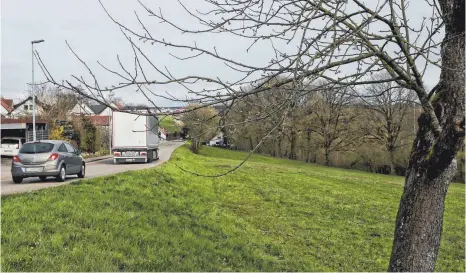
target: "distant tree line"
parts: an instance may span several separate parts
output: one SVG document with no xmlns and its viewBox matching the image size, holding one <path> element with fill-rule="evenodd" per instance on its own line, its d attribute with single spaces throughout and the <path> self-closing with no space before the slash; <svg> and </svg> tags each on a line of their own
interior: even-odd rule
<svg viewBox="0 0 466 273">
<path fill-rule="evenodd" d="M 224 127 L 229 142 L 235 150 L 251 151 L 262 141 L 256 152 L 280 158 L 285 158 L 337 167 L 357 169 L 376 173 L 405 175 L 418 118 L 422 110 L 413 100 L 413 93 L 396 85 L 392 82 L 383 82 L 385 75 L 379 74 L 372 77 L 382 83 L 373 84 L 366 90 L 357 92 L 348 86 L 330 85 L 323 81 L 319 85 L 309 86 L 301 97 L 293 98 L 297 87 L 288 84 L 246 98 L 232 105 L 223 117 Z M 456 177 L 456 181 L 464 181 L 464 146 L 458 157 L 459 168 Z M 293 101 L 276 112 L 276 108 L 285 101 Z M 281 79 L 270 79 L 271 84 Z"/>
</svg>

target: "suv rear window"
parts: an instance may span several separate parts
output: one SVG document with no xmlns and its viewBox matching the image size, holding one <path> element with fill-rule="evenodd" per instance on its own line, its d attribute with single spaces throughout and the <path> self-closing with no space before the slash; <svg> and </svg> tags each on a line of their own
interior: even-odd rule
<svg viewBox="0 0 466 273">
<path fill-rule="evenodd" d="M 1 144 L 19 144 L 19 140 L 17 139 L 2 139 L 1 142 Z"/>
<path fill-rule="evenodd" d="M 53 150 L 54 144 L 48 143 L 27 143 L 26 145 L 25 143 L 19 151 L 19 153 L 27 154 L 31 154 L 44 153 L 50 152 Z"/>
</svg>

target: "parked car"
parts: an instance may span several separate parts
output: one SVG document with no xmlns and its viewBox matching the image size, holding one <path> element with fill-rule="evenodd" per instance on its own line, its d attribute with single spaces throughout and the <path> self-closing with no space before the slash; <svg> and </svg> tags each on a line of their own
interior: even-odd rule
<svg viewBox="0 0 466 273">
<path fill-rule="evenodd" d="M 0 154 L 3 156 L 13 156 L 17 154 L 19 150 L 26 141 L 25 138 L 17 137 L 3 137 L 1 140 L 1 147 Z"/>
<path fill-rule="evenodd" d="M 61 182 L 65 181 L 67 175 L 76 175 L 80 178 L 85 177 L 85 163 L 80 151 L 76 150 L 68 143 L 64 141 L 54 140 L 40 140 L 42 141 L 28 142 L 22 146 L 17 155 L 14 155 L 12 161 L 11 172 L 14 183 L 21 183 L 24 178 L 31 177 L 38 177 L 44 182 L 49 176 L 56 177 L 56 180 Z"/>
</svg>

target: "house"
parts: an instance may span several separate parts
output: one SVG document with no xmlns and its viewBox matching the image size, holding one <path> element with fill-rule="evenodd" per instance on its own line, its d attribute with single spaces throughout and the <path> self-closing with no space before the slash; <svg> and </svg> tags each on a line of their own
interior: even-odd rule
<svg viewBox="0 0 466 273">
<path fill-rule="evenodd" d="M 4 99 L 6 98 L 1 97 L 1 104 L 0 113 L 2 117 L 4 117 L 9 116 L 11 112 L 13 109 L 13 100 L 9 99 Z"/>
<path fill-rule="evenodd" d="M 92 123 L 97 127 L 106 127 L 110 126 L 110 124 L 111 116 L 101 116 L 95 115 L 93 116 L 87 116 Z"/>
<path fill-rule="evenodd" d="M 71 115 L 91 115 L 95 114 L 93 111 L 86 103 L 82 102 L 78 102 L 72 109 L 70 112 Z"/>
<path fill-rule="evenodd" d="M 107 105 L 96 103 L 98 104 L 92 104 L 80 101 L 74 106 L 70 112 L 71 115 L 76 115 L 97 116 L 112 116 L 112 112 L 113 112 L 112 108 L 107 106 Z M 110 106 L 117 109 L 123 109 L 124 107 L 122 104 L 118 103 L 111 103 Z"/>
<path fill-rule="evenodd" d="M 167 136 L 167 133 L 165 129 L 160 127 L 158 129 L 160 139 L 162 140 L 166 140 Z"/>
<path fill-rule="evenodd" d="M 106 105 L 102 104 L 90 104 L 80 101 L 73 108 L 70 112 L 71 116 L 83 115 L 87 117 L 91 122 L 97 128 L 99 136 L 101 148 L 107 149 L 111 147 L 111 139 L 112 119 L 112 115 L 113 111 L 112 107 L 117 109 L 123 109 L 123 105 L 119 103 L 112 103 L 110 107 Z"/>
<path fill-rule="evenodd" d="M 28 141 L 33 141 L 33 123 L 31 117 L 27 117 L 25 118 L 1 118 L 0 124 L 1 134 L 2 137 L 20 137 L 24 138 Z M 36 133 L 36 138 L 40 140 L 41 139 L 48 139 L 49 134 L 48 129 L 48 124 L 46 121 L 39 119 L 35 119 Z"/>
<path fill-rule="evenodd" d="M 0 107 L 2 117 L 15 118 L 19 118 L 28 116 L 32 115 L 33 106 L 32 105 L 32 97 L 30 96 L 16 104 L 13 104 L 13 100 L 9 99 L 1 98 L 1 109 Z M 36 98 L 36 114 L 41 115 L 44 111 L 41 103 Z"/>
<path fill-rule="evenodd" d="M 25 99 L 14 105 L 12 110 L 9 116 L 12 117 L 16 118 L 28 116 L 32 115 L 33 105 L 33 101 L 31 96 L 29 96 L 29 97 Z M 35 107 L 36 115 L 40 115 L 42 114 L 44 110 L 41 102 L 36 99 L 38 98 L 35 98 Z"/>
</svg>

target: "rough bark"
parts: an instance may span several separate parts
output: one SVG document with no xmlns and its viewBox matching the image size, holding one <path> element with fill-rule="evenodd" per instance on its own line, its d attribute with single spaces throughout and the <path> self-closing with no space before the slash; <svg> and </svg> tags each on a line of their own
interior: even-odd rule
<svg viewBox="0 0 466 273">
<path fill-rule="evenodd" d="M 254 148 L 252 137 L 251 136 L 248 138 L 249 140 L 250 151 L 252 151 Z"/>
<path fill-rule="evenodd" d="M 310 143 L 310 132 L 307 133 L 307 138 L 306 153 L 306 163 L 309 163 L 310 161 L 310 148 L 311 150 Z"/>
<path fill-rule="evenodd" d="M 326 166 L 330 166 L 330 151 L 328 147 L 323 148 L 325 149 L 325 164 Z"/>
<path fill-rule="evenodd" d="M 259 146 L 257 149 L 257 151 L 259 154 L 262 153 L 262 146 Z M 257 136 L 256 137 L 256 143 L 260 143 L 261 139 Z M 252 151 L 254 149 L 253 147 Z"/>
<path fill-rule="evenodd" d="M 449 184 L 456 172 L 456 161 L 455 157 L 464 139 L 464 83 L 465 79 L 464 74 L 465 57 L 464 52 L 465 43 L 464 34 L 464 1 L 452 0 L 440 0 L 445 22 L 445 36 L 442 46 L 442 68 L 440 82 L 441 87 L 432 102 L 437 117 L 442 129 L 440 135 L 434 136 L 429 114 L 422 113 L 418 120 L 419 128 L 411 154 L 405 182 L 404 190 L 397 215 L 393 246 L 388 271 L 434 271 L 441 239 L 443 222 L 444 204 Z"/>
<path fill-rule="evenodd" d="M 290 150 L 289 159 L 293 159 L 292 160 L 296 159 L 296 140 L 297 136 L 296 135 L 296 131 L 292 128 L 290 132 Z"/>
<path fill-rule="evenodd" d="M 277 157 L 281 158 L 282 156 L 282 142 L 283 136 L 281 127 L 278 131 L 278 137 L 277 135 L 278 142 L 277 140 L 276 154 L 275 152 L 276 156 Z"/>
<path fill-rule="evenodd" d="M 395 175 L 395 165 L 394 150 L 390 150 L 389 152 L 390 168 L 390 173 L 391 175 Z"/>
<path fill-rule="evenodd" d="M 192 145 L 191 143 L 190 149 L 193 153 L 198 154 L 199 152 L 200 145 L 199 141 L 195 140 L 192 140 Z"/>
</svg>

